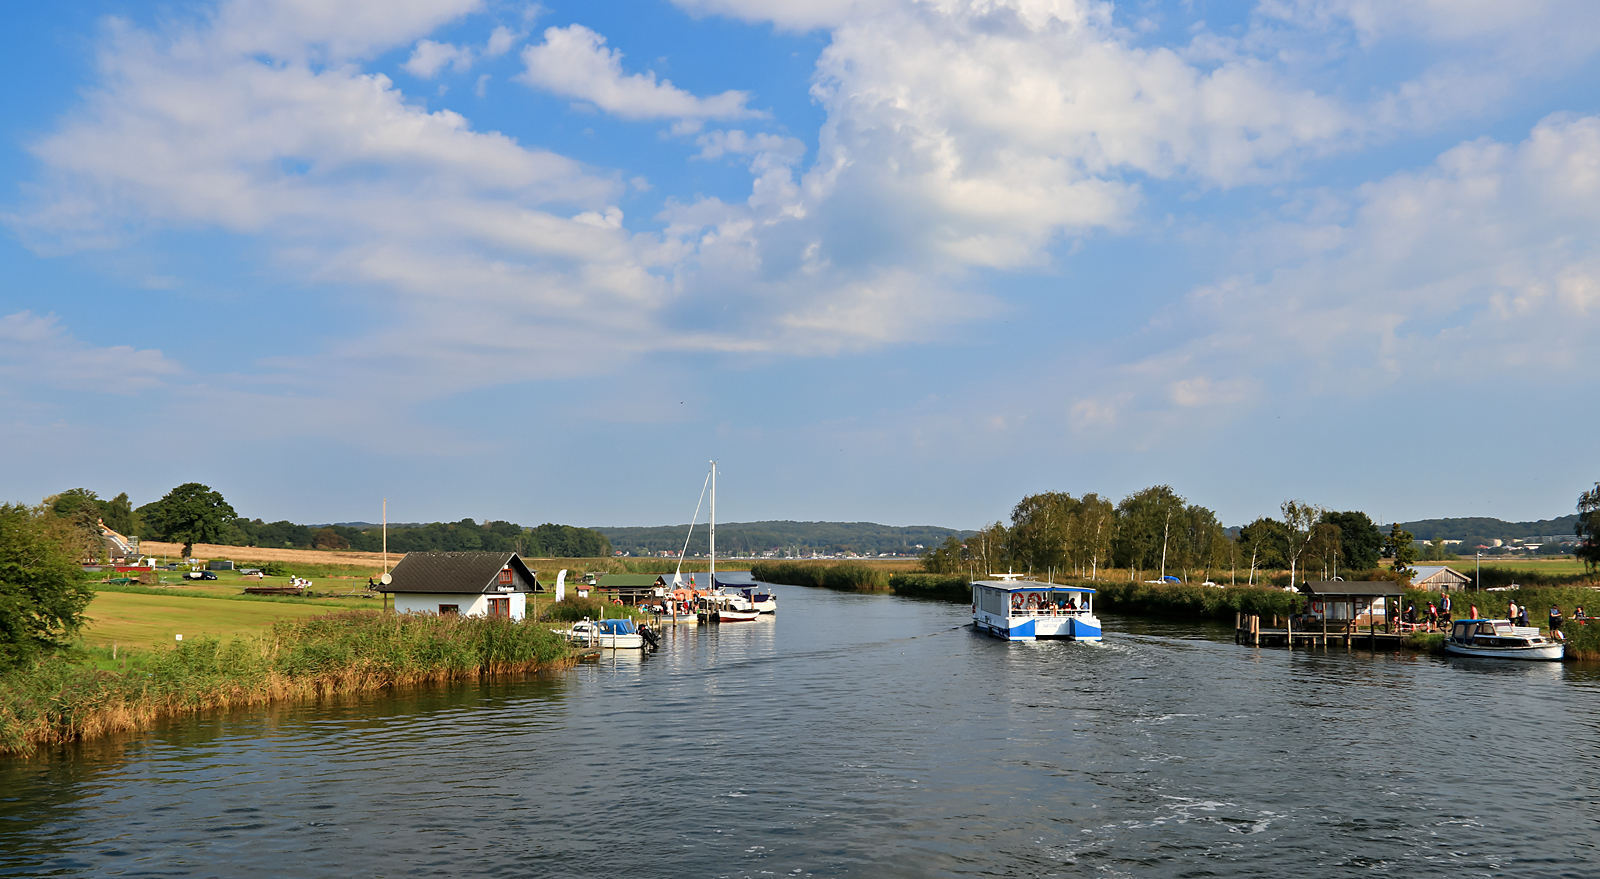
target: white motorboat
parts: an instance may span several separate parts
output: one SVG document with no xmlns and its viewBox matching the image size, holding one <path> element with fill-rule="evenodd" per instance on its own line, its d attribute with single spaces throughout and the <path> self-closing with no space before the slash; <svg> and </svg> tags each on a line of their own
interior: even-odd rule
<svg viewBox="0 0 1600 879">
<path fill-rule="evenodd" d="M 1098 642 L 1102 640 L 1102 625 L 1091 609 L 1095 589 L 1058 585 L 1017 579 L 1010 575 L 1002 575 L 1002 579 L 973 582 L 973 616 L 975 629 L 1008 640 L 1034 640 L 1051 639 Z"/>
<path fill-rule="evenodd" d="M 594 621 L 587 620 L 576 623 L 567 634 L 573 642 L 586 646 L 610 649 L 641 649 L 646 641 L 631 619 L 619 618 Z"/>
<path fill-rule="evenodd" d="M 1564 658 L 1565 643 L 1545 637 L 1537 627 L 1514 626 L 1509 620 L 1468 619 L 1455 621 L 1444 645 L 1446 653 L 1470 657 L 1547 661 L 1558 661 Z"/>
<path fill-rule="evenodd" d="M 714 581 L 715 595 L 729 597 L 731 605 L 737 609 L 752 609 L 760 613 L 773 614 L 776 610 L 775 596 L 769 591 L 764 592 L 752 585 Z"/>
</svg>

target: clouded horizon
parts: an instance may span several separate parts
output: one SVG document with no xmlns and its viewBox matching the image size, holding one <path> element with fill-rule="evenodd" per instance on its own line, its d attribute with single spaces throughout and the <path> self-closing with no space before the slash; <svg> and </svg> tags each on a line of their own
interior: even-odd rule
<svg viewBox="0 0 1600 879">
<path fill-rule="evenodd" d="M 30 501 L 77 485 L 147 503 L 183 481 L 207 482 L 251 518 L 375 522 L 383 496 L 395 522 L 487 518 L 597 526 L 687 522 L 710 458 L 720 459 L 719 520 L 867 520 L 971 528 L 1005 517 L 1020 496 L 1047 489 L 1118 497 L 1159 482 L 1241 524 L 1293 497 L 1390 521 L 1455 516 L 1539 519 L 1565 515 L 1595 479 L 1600 313 L 1600 6 L 1583 0 L 1153 2 L 888 0 L 503 3 L 490 0 L 94 2 L 7 12 L 0 63 L 14 89 L 0 150 L 0 265 L 0 436 L 9 460 L 3 500 Z"/>
</svg>

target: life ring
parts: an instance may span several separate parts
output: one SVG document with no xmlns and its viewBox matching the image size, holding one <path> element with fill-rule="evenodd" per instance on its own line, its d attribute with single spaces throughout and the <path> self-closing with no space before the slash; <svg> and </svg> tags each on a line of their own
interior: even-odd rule
<svg viewBox="0 0 1600 879">
<path fill-rule="evenodd" d="M 618 598 L 611 599 L 611 603 L 615 605 L 621 605 L 624 603 Z"/>
<path fill-rule="evenodd" d="M 1315 600 L 1311 602 L 1311 609 L 1313 613 L 1319 614 L 1323 613 L 1323 602 L 1319 600 Z"/>
</svg>

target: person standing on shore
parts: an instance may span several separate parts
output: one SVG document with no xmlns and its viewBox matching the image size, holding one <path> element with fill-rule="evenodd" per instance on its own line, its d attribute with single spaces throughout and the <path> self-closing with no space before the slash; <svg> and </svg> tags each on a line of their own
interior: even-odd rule
<svg viewBox="0 0 1600 879">
<path fill-rule="evenodd" d="M 1548 625 L 1549 631 L 1553 634 L 1559 633 L 1562 625 L 1562 614 L 1557 606 L 1552 605 L 1549 611 L 1548 618 Z"/>
<path fill-rule="evenodd" d="M 1518 618 L 1518 609 L 1514 600 L 1510 600 L 1508 604 L 1507 618 L 1508 622 L 1515 623 Z"/>
<path fill-rule="evenodd" d="M 1475 604 L 1471 604 L 1470 607 L 1470 619 L 1479 619 L 1479 612 Z"/>
<path fill-rule="evenodd" d="M 1442 595 L 1440 606 L 1440 610 L 1442 621 L 1447 627 L 1451 620 L 1452 602 L 1447 590 Z"/>
</svg>

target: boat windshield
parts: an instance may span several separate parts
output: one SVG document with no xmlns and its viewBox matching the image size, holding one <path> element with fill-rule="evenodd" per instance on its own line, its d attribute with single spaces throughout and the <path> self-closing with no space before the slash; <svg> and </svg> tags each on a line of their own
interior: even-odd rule
<svg viewBox="0 0 1600 879">
<path fill-rule="evenodd" d="M 612 619 L 599 622 L 599 630 L 608 634 L 631 634 L 635 631 L 632 619 Z"/>
</svg>

